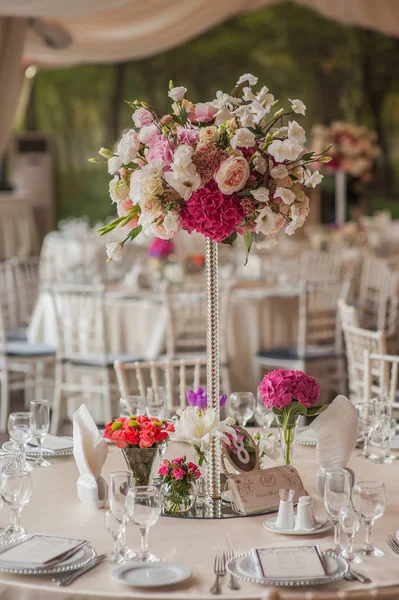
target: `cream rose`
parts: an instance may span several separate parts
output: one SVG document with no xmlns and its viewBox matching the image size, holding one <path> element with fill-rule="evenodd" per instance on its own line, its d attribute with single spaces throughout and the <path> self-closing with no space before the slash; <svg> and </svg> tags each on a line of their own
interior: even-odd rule
<svg viewBox="0 0 399 600">
<path fill-rule="evenodd" d="M 215 176 L 215 180 L 221 192 L 225 194 L 230 195 L 242 189 L 246 182 L 250 174 L 249 166 L 247 160 L 242 156 L 232 156 L 221 164 Z"/>
<path fill-rule="evenodd" d="M 146 194 L 150 195 L 151 196 L 155 195 L 157 196 L 162 194 L 163 193 L 163 189 L 162 182 L 159 178 L 151 178 L 142 182 L 142 191 Z"/>
<path fill-rule="evenodd" d="M 160 209 L 161 205 L 160 201 L 159 200 L 156 196 L 145 196 L 139 203 L 142 210 L 143 211 L 150 214 L 154 214 Z"/>
<path fill-rule="evenodd" d="M 218 129 L 216 126 L 208 126 L 200 129 L 200 141 L 205 143 L 209 143 L 218 141 L 220 136 Z"/>
</svg>

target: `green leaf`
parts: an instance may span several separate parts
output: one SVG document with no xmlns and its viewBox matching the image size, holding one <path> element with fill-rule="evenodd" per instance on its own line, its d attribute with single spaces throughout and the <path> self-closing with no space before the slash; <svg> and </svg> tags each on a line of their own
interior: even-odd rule
<svg viewBox="0 0 399 600">
<path fill-rule="evenodd" d="M 237 232 L 233 232 L 232 234 L 223 240 L 222 241 L 221 243 L 224 244 L 228 245 L 233 246 L 233 244 L 237 238 L 238 236 Z"/>
<path fill-rule="evenodd" d="M 142 227 L 143 226 L 139 225 L 131 231 L 122 243 L 122 245 L 127 241 L 131 241 L 137 237 L 141 232 L 142 231 Z"/>
<path fill-rule="evenodd" d="M 324 405 L 324 406 L 309 408 L 307 410 L 307 416 L 316 416 L 322 413 L 323 412 L 328 408 L 328 405 Z"/>
<path fill-rule="evenodd" d="M 243 237 L 244 239 L 244 243 L 245 247 L 246 255 L 245 265 L 247 265 L 250 251 L 251 250 L 252 242 L 253 242 L 252 233 L 248 231 L 244 231 Z"/>
<path fill-rule="evenodd" d="M 309 160 L 313 157 L 314 153 L 313 152 L 309 152 L 301 156 L 301 160 L 304 161 Z"/>
</svg>

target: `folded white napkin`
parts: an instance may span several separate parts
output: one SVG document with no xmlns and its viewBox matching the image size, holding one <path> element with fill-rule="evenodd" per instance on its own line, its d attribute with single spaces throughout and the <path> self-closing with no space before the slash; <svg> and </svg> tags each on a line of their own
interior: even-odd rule
<svg viewBox="0 0 399 600">
<path fill-rule="evenodd" d="M 77 484 L 77 491 L 79 499 L 83 502 L 97 508 L 103 507 L 107 501 L 108 493 L 108 487 L 105 481 L 100 474 L 108 453 L 108 448 L 85 404 L 82 404 L 73 416 L 73 443 L 74 455 L 77 466 L 80 473 Z"/>
<path fill-rule="evenodd" d="M 339 394 L 333 401 L 326 410 L 317 417 L 312 423 L 310 427 L 314 432 L 317 440 L 316 451 L 317 460 L 322 468 L 335 467 L 345 468 L 356 445 L 358 437 L 358 417 L 356 409 L 352 403 L 345 397 Z"/>
</svg>

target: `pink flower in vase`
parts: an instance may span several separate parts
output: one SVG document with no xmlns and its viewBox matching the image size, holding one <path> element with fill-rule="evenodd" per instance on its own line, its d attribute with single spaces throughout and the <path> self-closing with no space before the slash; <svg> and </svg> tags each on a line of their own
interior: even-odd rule
<svg viewBox="0 0 399 600">
<path fill-rule="evenodd" d="M 172 470 L 172 475 L 174 479 L 179 480 L 183 479 L 185 475 L 185 471 L 183 469 L 179 468 Z"/>
</svg>

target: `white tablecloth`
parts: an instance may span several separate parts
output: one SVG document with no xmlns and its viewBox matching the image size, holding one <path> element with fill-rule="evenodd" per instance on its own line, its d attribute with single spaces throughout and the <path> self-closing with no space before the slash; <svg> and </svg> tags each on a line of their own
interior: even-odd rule
<svg viewBox="0 0 399 600">
<path fill-rule="evenodd" d="M 215 554 L 231 548 L 237 552 L 270 545 L 301 544 L 319 543 L 323 550 L 332 546 L 332 532 L 314 536 L 290 538 L 266 531 L 262 526 L 263 516 L 221 520 L 191 520 L 162 517 L 150 531 L 148 548 L 163 560 L 184 564 L 192 568 L 192 578 L 182 584 L 149 592 L 123 586 L 111 578 L 111 564 L 104 563 L 78 579 L 69 588 L 54 587 L 49 577 L 0 575 L 0 600 L 92 600 L 105 599 L 208 600 L 212 598 L 209 591 L 214 581 L 213 564 Z M 387 555 L 382 558 L 369 558 L 355 568 L 372 578 L 373 584 L 368 586 L 354 582 L 342 581 L 320 587 L 286 591 L 281 588 L 279 592 L 253 584 L 242 582 L 240 592 L 228 590 L 226 577 L 222 582 L 223 591 L 222 600 L 277 600 L 281 598 L 293 600 L 341 600 L 345 598 L 367 599 L 388 598 L 399 599 L 399 557 L 393 554 L 385 542 L 386 535 L 395 531 L 399 525 L 399 464 L 377 465 L 359 459 L 354 456 L 349 466 L 355 470 L 357 479 L 380 479 L 386 483 L 388 492 L 388 507 L 386 513 L 375 525 L 374 541 Z M 112 541 L 104 526 L 105 510 L 90 509 L 78 500 L 76 492 L 77 469 L 73 457 L 54 459 L 52 468 L 33 470 L 34 493 L 30 503 L 22 511 L 22 524 L 30 531 L 79 537 L 91 541 L 98 554 L 111 551 Z M 316 493 L 316 476 L 317 466 L 314 448 L 297 446 L 295 462 L 306 488 L 313 497 L 316 515 L 324 515 L 323 501 Z M 106 462 L 103 475 L 107 480 L 111 471 L 126 469 L 121 452 L 113 446 Z M 186 453 L 191 458 L 191 451 L 186 445 L 170 443 L 167 452 L 169 459 Z M 136 527 L 128 525 L 128 544 L 133 548 L 139 547 L 139 533 Z M 380 585 L 386 586 L 397 583 L 396 591 L 387 589 L 381 593 L 371 590 Z M 355 548 L 364 543 L 364 531 L 362 527 L 355 540 Z M 2 511 L 2 520 L 5 525 L 6 512 Z"/>
</svg>

